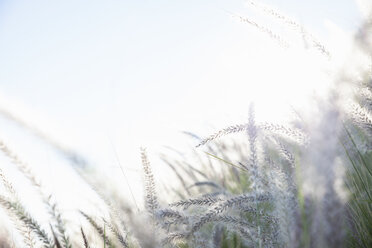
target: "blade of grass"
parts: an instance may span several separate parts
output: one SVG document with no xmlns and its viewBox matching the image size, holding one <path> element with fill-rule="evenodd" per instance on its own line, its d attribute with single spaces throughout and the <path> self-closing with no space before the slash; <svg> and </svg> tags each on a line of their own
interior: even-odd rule
<svg viewBox="0 0 372 248">
<path fill-rule="evenodd" d="M 217 156 L 207 152 L 205 152 L 207 155 L 219 160 L 225 163 L 241 170 L 245 171 L 247 170 L 230 162 Z"/>
</svg>

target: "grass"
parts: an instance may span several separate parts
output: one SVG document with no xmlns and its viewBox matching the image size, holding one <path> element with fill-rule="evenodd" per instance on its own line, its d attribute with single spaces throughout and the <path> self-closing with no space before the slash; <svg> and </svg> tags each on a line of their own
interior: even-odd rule
<svg viewBox="0 0 372 248">
<path fill-rule="evenodd" d="M 352 166 L 348 172 L 346 182 L 350 192 L 352 192 L 350 199 L 349 206 L 350 215 L 355 217 L 351 217 L 352 226 L 350 231 L 351 247 L 368 247 L 372 245 L 372 232 L 369 227 L 372 225 L 371 215 L 372 211 L 372 152 L 370 151 L 362 153 L 355 143 L 355 139 L 345 126 L 345 131 L 347 135 L 347 139 L 344 143 L 349 142 L 353 149 L 347 149 L 345 143 L 344 145 L 345 153 Z M 354 232 L 357 232 L 356 236 Z"/>
<path fill-rule="evenodd" d="M 0 141 L 0 150 L 31 184 L 45 206 L 44 210 L 48 215 L 48 225 L 41 224 L 38 219 L 34 218 L 22 200 L 22 195 L 13 187 L 11 178 L 0 168 L 0 178 L 4 187 L 0 195 L 0 204 L 14 227 L 7 227 L 9 231 L 18 233 L 18 238 L 11 241 L 3 237 L 4 247 L 54 247 L 59 248 L 86 247 L 143 247 L 330 247 L 372 247 L 372 120 L 370 115 L 372 99 L 370 71 L 356 64 L 361 80 L 357 85 L 341 71 L 335 78 L 337 85 L 346 84 L 357 92 L 352 110 L 344 109 L 343 104 L 346 100 L 335 90 L 330 90 L 328 98 L 318 101 L 314 108 L 319 110 L 316 121 L 303 119 L 296 121 L 296 125 L 288 126 L 271 123 L 257 123 L 253 104 L 250 108 L 248 122 L 227 127 L 201 140 L 194 134 L 190 134 L 199 141 L 194 151 L 194 161 L 162 155 L 162 161 L 168 165 L 180 182 L 180 187 L 173 190 L 173 196 L 163 199 L 158 194 L 156 181 L 145 148 L 140 151 L 143 168 L 145 196 L 144 209 L 124 203 L 111 192 L 92 183 L 86 173 L 87 165 L 77 167 L 77 172 L 101 199 L 108 213 L 101 212 L 97 206 L 91 206 L 98 211 L 77 210 L 75 214 L 85 219 L 80 223 L 64 221 L 64 212 L 59 210 L 58 199 L 49 192 L 30 166 L 6 144 Z M 328 49 L 316 39 L 298 23 L 269 7 L 252 2 L 253 6 L 295 29 L 319 52 L 328 58 L 332 57 Z M 278 41 L 282 42 L 282 38 L 255 21 L 242 17 L 241 19 Z M 372 56 L 372 47 L 364 37 L 357 36 L 356 41 L 365 56 Z M 32 126 L 32 131 L 56 149 L 60 149 L 57 143 Z M 366 35 L 371 33 L 370 20 L 361 29 Z M 234 133 L 246 139 L 237 141 L 228 136 Z M 110 178 L 99 178 L 107 184 Z M 30 128 L 23 122 L 18 122 L 25 128 Z M 16 121 L 16 116 L 7 114 Z M 81 157 L 73 152 L 75 158 Z M 64 158 L 71 160 L 71 155 Z"/>
</svg>

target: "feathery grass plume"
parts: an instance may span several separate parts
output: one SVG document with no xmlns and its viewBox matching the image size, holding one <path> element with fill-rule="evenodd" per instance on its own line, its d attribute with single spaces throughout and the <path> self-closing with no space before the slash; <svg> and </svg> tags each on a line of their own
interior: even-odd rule
<svg viewBox="0 0 372 248">
<path fill-rule="evenodd" d="M 279 13 L 279 11 L 275 10 L 270 6 L 260 3 L 256 1 L 250 0 L 249 3 L 250 4 L 258 9 L 259 9 L 267 13 L 284 22 L 289 25 L 293 26 L 297 28 L 301 28 L 302 25 L 301 25 L 294 20 L 284 14 Z"/>
<path fill-rule="evenodd" d="M 191 206 L 210 206 L 217 203 L 223 201 L 221 200 L 223 199 L 209 196 L 206 196 L 206 197 L 190 199 L 183 200 L 173 203 L 169 204 L 170 207 L 183 207 L 184 210 L 188 209 Z"/>
<path fill-rule="evenodd" d="M 295 166 L 295 158 L 293 154 L 285 144 L 278 139 L 276 138 L 274 138 L 275 142 L 279 147 L 279 150 L 280 152 L 285 158 L 288 162 L 291 168 L 293 169 Z"/>
<path fill-rule="evenodd" d="M 37 236 L 42 243 L 44 248 L 53 248 L 54 244 L 45 230 L 43 230 L 36 220 L 34 220 L 21 204 L 18 202 L 13 202 L 5 197 L 4 197 L 0 195 L 0 204 L 5 208 L 13 212 L 13 214 L 17 216 L 19 220 L 23 222 L 26 226 L 30 228 L 33 233 Z"/>
<path fill-rule="evenodd" d="M 175 227 L 175 229 L 179 229 L 179 225 L 185 224 L 185 225 L 189 224 L 189 217 L 180 212 L 176 210 L 167 208 L 169 209 L 163 209 L 158 211 L 157 216 L 159 220 L 160 221 L 158 221 L 162 228 L 166 230 L 169 234 L 171 227 Z"/>
<path fill-rule="evenodd" d="M 366 79 L 361 82 L 363 83 L 368 80 L 370 81 L 365 84 L 367 85 L 362 85 L 358 90 L 358 96 L 360 97 L 361 105 L 367 106 L 366 107 L 369 109 L 371 109 L 372 105 L 372 82 L 371 80 L 372 78 L 368 78 L 368 76 L 366 76 Z M 372 72 L 372 69 L 371 70 Z"/>
<path fill-rule="evenodd" d="M 248 168 L 250 172 L 250 176 L 254 189 L 253 193 L 259 193 L 262 189 L 262 177 L 260 174 L 260 170 L 258 161 L 257 140 L 257 128 L 255 123 L 254 108 L 253 104 L 251 104 L 249 110 L 249 119 L 247 127 L 247 132 L 249 143 L 250 156 L 249 157 L 249 164 Z"/>
<path fill-rule="evenodd" d="M 286 247 L 296 247 L 296 238 L 293 234 L 297 232 L 295 223 L 296 225 L 295 215 L 298 208 L 296 193 L 297 193 L 296 187 L 293 183 L 294 179 L 288 179 L 289 176 L 288 173 L 283 172 L 283 169 L 269 158 L 267 156 L 266 161 L 269 165 L 268 175 L 269 187 L 271 194 L 272 192 L 274 206 L 273 215 L 277 218 L 278 222 L 277 225 L 273 226 L 272 230 L 277 230 L 277 238 L 275 239 L 281 246 Z"/>
<path fill-rule="evenodd" d="M 30 168 L 27 164 L 20 159 L 18 155 L 14 152 L 1 140 L 0 141 L 0 150 L 11 160 L 14 165 L 16 165 L 19 170 L 30 180 L 32 184 L 39 188 L 40 187 L 40 183 L 36 177 L 35 177 Z"/>
<path fill-rule="evenodd" d="M 295 20 L 286 15 L 281 13 L 270 6 L 260 3 L 259 2 L 250 0 L 249 3 L 254 7 L 272 16 L 287 25 L 294 28 L 295 30 L 301 34 L 304 39 L 305 42 L 308 41 L 322 54 L 329 58 L 331 57 L 331 54 L 324 44 L 322 44 L 319 40 L 314 37 L 314 35 L 307 31 L 306 28 Z"/>
<path fill-rule="evenodd" d="M 182 213 L 173 209 L 162 209 L 158 211 L 157 215 L 162 218 L 173 218 L 180 219 L 185 217 Z"/>
<path fill-rule="evenodd" d="M 56 223 L 56 225 L 58 232 L 58 236 L 62 238 L 63 244 L 65 248 L 71 248 L 71 245 L 65 229 L 65 225 L 62 219 L 61 214 L 59 210 L 56 202 L 52 203 L 52 195 L 45 194 L 44 188 L 40 180 L 35 175 L 32 170 L 27 163 L 26 163 L 13 151 L 2 141 L 0 139 L 0 149 L 17 167 L 22 173 L 36 188 L 48 210 L 49 213 L 53 219 Z"/>
<path fill-rule="evenodd" d="M 249 117 L 247 129 L 247 133 L 249 142 L 250 152 L 249 160 L 249 164 L 248 168 L 250 172 L 250 177 L 252 185 L 253 191 L 255 198 L 256 209 L 259 211 L 257 196 L 262 190 L 262 175 L 261 175 L 258 161 L 257 140 L 257 128 L 255 123 L 255 119 L 254 106 L 251 102 L 249 110 Z M 254 241 L 257 241 L 258 246 L 261 247 L 261 235 L 260 220 L 257 212 L 253 212 L 256 216 L 254 224 L 256 225 L 257 231 L 257 236 L 258 238 Z"/>
<path fill-rule="evenodd" d="M 357 104 L 354 104 L 350 107 L 352 107 L 351 116 L 355 123 L 357 124 L 365 130 L 367 135 L 372 135 L 372 116 L 368 109 L 364 108 L 361 106 Z"/>
<path fill-rule="evenodd" d="M 254 228 L 255 226 L 251 223 L 246 221 L 241 218 L 238 218 L 234 216 L 224 215 L 218 215 L 220 216 L 216 216 L 214 220 L 215 221 L 226 223 L 227 223 L 230 225 L 234 225 L 240 228 L 241 227 L 248 229 Z"/>
<path fill-rule="evenodd" d="M 21 231 L 23 230 L 17 229 L 20 230 L 23 236 L 23 240 L 26 246 L 30 248 L 34 248 L 35 244 L 32 234 L 31 229 L 27 227 L 25 228 L 27 228 L 25 232 Z"/>
<path fill-rule="evenodd" d="M 16 193 L 14 189 L 12 184 L 8 181 L 3 172 L 1 168 L 0 169 L 0 177 L 3 183 L 3 184 L 8 192 L 9 193 L 12 195 L 16 195 Z"/>
<path fill-rule="evenodd" d="M 249 204 L 254 204 L 257 202 L 263 202 L 272 199 L 271 195 L 269 194 L 263 194 L 259 195 L 253 194 L 241 194 L 241 195 L 230 197 L 230 198 L 223 201 L 216 206 L 215 206 L 205 214 L 201 216 L 197 222 L 191 227 L 191 229 L 188 234 L 189 237 L 195 233 L 197 231 L 205 224 L 209 222 L 214 218 L 220 214 L 233 207 L 238 205 Z"/>
<path fill-rule="evenodd" d="M 274 161 L 269 154 L 267 146 L 264 150 L 266 166 L 268 166 L 267 171 L 269 173 L 266 173 L 269 178 L 267 181 L 269 182 L 269 190 L 272 191 L 273 189 L 271 186 L 274 186 L 274 190 L 278 190 L 285 194 L 285 199 L 293 203 L 294 208 L 297 208 L 297 195 L 298 191 L 296 181 L 296 170 L 298 169 L 296 166 L 296 158 L 290 148 L 279 139 L 274 136 L 273 141 L 276 150 L 280 157 L 284 157 L 285 161 L 280 158 L 278 161 Z M 282 185 L 276 189 L 275 183 L 280 183 L 276 186 Z"/>
<path fill-rule="evenodd" d="M 233 133 L 241 132 L 247 129 L 247 124 L 239 124 L 241 125 L 236 125 L 230 126 L 221 130 L 205 139 L 204 139 L 195 147 L 199 147 L 204 145 L 214 140 L 226 135 Z"/>
<path fill-rule="evenodd" d="M 291 139 L 300 145 L 304 145 L 308 144 L 309 140 L 309 139 L 308 135 L 301 130 L 293 128 L 292 128 L 279 124 L 265 122 L 258 125 L 258 128 L 261 130 L 266 131 L 284 136 L 286 138 Z"/>
<path fill-rule="evenodd" d="M 90 248 L 89 243 L 82 227 L 80 229 L 84 245 L 85 248 Z"/>
<path fill-rule="evenodd" d="M 186 240 L 187 234 L 181 233 L 170 233 L 166 235 L 168 236 L 162 240 L 162 245 L 163 247 L 169 244 L 174 244 L 178 242 Z"/>
<path fill-rule="evenodd" d="M 104 219 L 105 227 L 106 225 L 115 236 L 121 245 L 122 247 L 127 248 L 129 247 L 128 243 L 118 228 L 113 224 L 109 222 Z"/>
<path fill-rule="evenodd" d="M 31 229 L 21 221 L 18 217 L 14 215 L 11 209 L 5 209 L 9 211 L 9 216 L 11 219 L 16 228 L 21 234 L 23 238 L 23 242 L 24 242 L 26 246 L 31 248 L 34 247 L 34 242 Z M 0 167 L 0 177 L 3 183 L 3 184 L 10 195 L 10 197 L 15 200 L 13 201 L 18 201 L 17 195 L 11 182 L 9 182 Z"/>
<path fill-rule="evenodd" d="M 246 17 L 240 16 L 241 15 L 232 14 L 232 17 L 238 18 L 241 22 L 243 22 L 247 23 L 256 28 L 260 31 L 266 34 L 272 39 L 276 41 L 281 46 L 287 48 L 289 47 L 289 43 L 282 38 L 282 37 L 275 33 L 270 29 Z"/>
<path fill-rule="evenodd" d="M 310 141 L 306 134 L 302 131 L 298 129 L 292 128 L 279 124 L 264 122 L 266 123 L 261 123 L 257 125 L 257 129 L 270 132 L 271 133 L 281 135 L 285 137 L 293 140 L 300 144 L 306 144 Z M 246 124 L 242 124 L 230 126 L 221 130 L 210 136 L 202 140 L 196 147 L 199 147 L 204 145 L 223 136 L 233 133 L 247 131 L 249 125 L 247 122 Z"/>
<path fill-rule="evenodd" d="M 115 247 L 114 243 L 110 240 L 108 236 L 106 235 L 105 228 L 103 228 L 91 217 L 84 212 L 83 211 L 79 211 L 82 216 L 88 221 L 101 237 L 104 243 L 104 246 L 108 245 L 107 246 L 110 248 L 115 248 Z"/>
<path fill-rule="evenodd" d="M 145 148 L 141 148 L 141 157 L 143 168 L 144 173 L 144 177 L 146 200 L 145 198 L 146 208 L 148 212 L 149 212 L 151 216 L 154 216 L 156 211 L 159 207 L 155 186 L 154 176 L 153 175 L 150 163 L 147 157 L 146 150 Z"/>
</svg>

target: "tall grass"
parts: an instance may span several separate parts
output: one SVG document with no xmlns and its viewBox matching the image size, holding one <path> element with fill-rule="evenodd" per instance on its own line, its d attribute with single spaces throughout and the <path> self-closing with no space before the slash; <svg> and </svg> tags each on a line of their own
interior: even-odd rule
<svg viewBox="0 0 372 248">
<path fill-rule="evenodd" d="M 23 201 L 22 196 L 13 186 L 12 181 L 0 167 L 0 177 L 3 187 L 0 197 L 0 204 L 15 228 L 7 227 L 9 232 L 17 232 L 19 237 L 12 241 L 5 238 L 0 239 L 3 247 L 61 247 L 65 248 L 80 247 L 147 247 L 372 247 L 372 119 L 370 114 L 372 103 L 372 86 L 371 69 L 363 64 L 352 64 L 353 69 L 358 75 L 354 78 L 344 71 L 338 71 L 332 79 L 333 83 L 327 97 L 317 100 L 314 106 L 317 115 L 310 118 L 304 117 L 293 126 L 274 123 L 258 123 L 255 117 L 254 104 L 250 108 L 247 123 L 237 124 L 223 129 L 203 139 L 191 134 L 198 142 L 194 150 L 193 160 L 162 155 L 162 159 L 179 181 L 180 187 L 175 189 L 172 196 L 164 199 L 159 196 L 153 169 L 145 149 L 141 149 L 140 156 L 143 167 L 144 189 L 144 210 L 124 203 L 109 190 L 93 183 L 86 173 L 87 161 L 77 171 L 102 201 L 104 207 L 93 206 L 97 211 L 76 210 L 75 215 L 81 217 L 81 222 L 66 222 L 58 206 L 58 199 L 46 189 L 43 183 L 27 164 L 4 142 L 0 142 L 0 150 L 33 186 L 44 205 L 49 217 L 47 226 L 34 218 Z M 296 30 L 314 49 L 330 59 L 332 55 L 326 47 L 297 22 L 270 7 L 251 1 L 251 5 Z M 356 53 L 370 59 L 372 54 L 372 19 L 367 19 L 355 37 Z M 240 17 L 242 21 L 246 22 L 282 43 L 282 39 L 269 29 L 248 18 Z M 32 127 L 31 131 L 65 155 L 67 150 L 59 147 L 57 142 Z M 346 96 L 338 91 L 339 87 L 352 89 L 355 93 L 349 108 L 345 108 Z M 6 111 L 5 115 L 25 128 L 31 129 L 28 124 Z M 229 137 L 234 132 L 237 139 Z M 83 157 L 76 153 L 70 153 L 77 157 Z M 104 183 L 110 179 L 100 178 Z"/>
</svg>

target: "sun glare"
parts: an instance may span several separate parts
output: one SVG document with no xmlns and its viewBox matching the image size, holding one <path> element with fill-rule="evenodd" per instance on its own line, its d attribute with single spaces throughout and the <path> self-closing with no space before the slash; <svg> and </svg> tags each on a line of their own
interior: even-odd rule
<svg viewBox="0 0 372 248">
<path fill-rule="evenodd" d="M 304 2 L 285 0 L 277 8 L 268 0 L 266 5 L 259 1 L 165 1 L 67 1 L 60 2 L 0 1 L 0 172 L 0 247 L 58 248 L 93 247 L 153 248 L 162 247 L 258 247 L 320 247 L 341 248 L 350 243 L 355 247 L 371 247 L 372 237 L 369 227 L 371 222 L 372 157 L 371 136 L 372 6 L 368 0 L 356 0 L 358 5 L 343 0 L 326 2 L 319 0 Z"/>
</svg>

